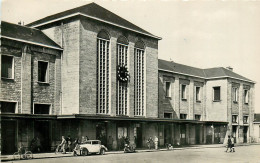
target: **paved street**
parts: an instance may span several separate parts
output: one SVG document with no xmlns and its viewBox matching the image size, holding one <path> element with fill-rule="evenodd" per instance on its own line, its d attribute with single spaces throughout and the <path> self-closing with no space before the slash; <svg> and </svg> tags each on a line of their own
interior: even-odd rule
<svg viewBox="0 0 260 163">
<path fill-rule="evenodd" d="M 109 154 L 101 156 L 97 155 L 88 156 L 84 157 L 83 156 L 73 157 L 51 158 L 46 159 L 42 159 L 24 160 L 15 161 L 13 162 L 30 163 L 38 162 L 45 163 L 65 163 L 70 162 L 85 163 L 97 163 L 101 162 L 122 163 L 136 163 L 143 162 L 147 163 L 174 162 L 204 163 L 221 162 L 221 163 L 226 162 L 231 162 L 256 163 L 260 163 L 260 145 L 253 145 L 251 146 L 242 146 L 236 147 L 236 153 L 226 153 L 224 148 L 212 148 L 192 149 L 188 149 L 169 151 L 147 152 L 138 153 L 120 154 Z"/>
</svg>

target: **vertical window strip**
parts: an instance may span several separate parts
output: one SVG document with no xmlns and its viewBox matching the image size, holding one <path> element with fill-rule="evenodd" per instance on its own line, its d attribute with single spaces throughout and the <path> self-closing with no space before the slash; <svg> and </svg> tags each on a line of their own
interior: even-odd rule
<svg viewBox="0 0 260 163">
<path fill-rule="evenodd" d="M 136 62 L 135 69 L 135 80 L 134 80 L 136 88 L 135 89 L 135 112 L 134 110 L 135 115 L 139 116 L 143 116 L 144 114 L 144 51 L 139 49 L 135 49 L 135 64 Z"/>
<path fill-rule="evenodd" d="M 126 84 L 119 81 L 117 81 L 117 115 L 127 115 L 127 106 L 128 102 L 127 101 L 128 91 L 127 86 Z M 118 44 L 117 47 L 117 65 L 123 65 L 127 66 L 127 50 L 128 46 L 120 44 Z"/>
<path fill-rule="evenodd" d="M 98 39 L 97 48 L 97 62 L 98 60 L 97 68 L 98 72 L 97 77 L 97 103 L 97 113 L 104 114 L 108 114 L 109 112 L 109 42 L 108 40 Z"/>
</svg>

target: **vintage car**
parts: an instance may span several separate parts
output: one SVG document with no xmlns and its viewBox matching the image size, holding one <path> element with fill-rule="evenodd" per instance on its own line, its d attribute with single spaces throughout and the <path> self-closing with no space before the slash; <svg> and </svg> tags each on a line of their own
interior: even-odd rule
<svg viewBox="0 0 260 163">
<path fill-rule="evenodd" d="M 102 145 L 100 140 L 88 140 L 86 143 L 80 144 L 76 146 L 73 152 L 73 155 L 76 156 L 80 155 L 84 156 L 88 156 L 87 155 L 95 153 L 96 154 L 104 155 L 107 150 L 107 148 L 103 145 Z"/>
</svg>

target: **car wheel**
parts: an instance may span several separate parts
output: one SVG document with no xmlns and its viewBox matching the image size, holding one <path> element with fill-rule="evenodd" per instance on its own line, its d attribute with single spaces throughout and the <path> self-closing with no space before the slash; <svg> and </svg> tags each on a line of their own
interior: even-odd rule
<svg viewBox="0 0 260 163">
<path fill-rule="evenodd" d="M 85 147 L 83 150 L 82 148 L 82 156 L 87 156 L 88 155 L 88 151 Z"/>
<path fill-rule="evenodd" d="M 98 154 L 103 155 L 105 154 L 105 151 L 102 147 L 100 150 L 100 153 Z"/>
</svg>

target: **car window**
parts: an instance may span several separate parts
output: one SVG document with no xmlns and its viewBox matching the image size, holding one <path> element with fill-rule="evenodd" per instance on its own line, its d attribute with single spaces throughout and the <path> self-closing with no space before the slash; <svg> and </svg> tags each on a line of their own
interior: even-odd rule
<svg viewBox="0 0 260 163">
<path fill-rule="evenodd" d="M 84 144 L 92 144 L 90 143 L 92 142 L 88 141 Z"/>
<path fill-rule="evenodd" d="M 92 141 L 92 144 L 99 144 L 99 142 L 97 141 Z"/>
</svg>

